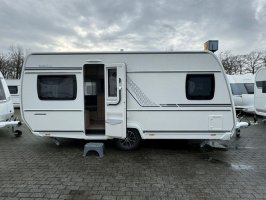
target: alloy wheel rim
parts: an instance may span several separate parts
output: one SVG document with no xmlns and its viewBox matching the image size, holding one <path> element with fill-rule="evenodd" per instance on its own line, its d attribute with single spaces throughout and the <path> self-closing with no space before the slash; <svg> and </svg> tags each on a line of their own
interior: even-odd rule
<svg viewBox="0 0 266 200">
<path fill-rule="evenodd" d="M 134 146 L 137 140 L 137 139 L 134 133 L 132 132 L 134 131 L 129 131 L 131 130 L 127 131 L 127 137 L 125 139 L 121 139 L 120 141 L 122 145 L 126 147 L 130 147 Z"/>
</svg>

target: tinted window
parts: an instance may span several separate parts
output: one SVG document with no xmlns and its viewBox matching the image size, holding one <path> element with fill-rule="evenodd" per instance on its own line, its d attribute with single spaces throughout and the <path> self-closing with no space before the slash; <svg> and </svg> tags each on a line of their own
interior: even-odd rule
<svg viewBox="0 0 266 200">
<path fill-rule="evenodd" d="M 235 95 L 250 94 L 254 94 L 254 83 L 231 83 L 230 86 L 231 86 L 232 94 Z"/>
<path fill-rule="evenodd" d="M 262 89 L 262 93 L 266 93 L 266 81 L 258 81 L 257 80 L 256 85 L 258 89 Z"/>
<path fill-rule="evenodd" d="M 254 94 L 254 83 L 244 83 L 244 85 L 246 89 L 248 94 Z"/>
<path fill-rule="evenodd" d="M 72 100 L 76 99 L 77 91 L 76 75 L 39 75 L 37 79 L 37 86 L 39 99 L 44 100 Z"/>
<path fill-rule="evenodd" d="M 114 67 L 113 69 L 108 69 L 108 96 L 111 97 L 117 97 L 117 71 Z"/>
<path fill-rule="evenodd" d="M 186 80 L 186 93 L 187 99 L 192 100 L 209 100 L 213 98 L 214 96 L 215 84 L 214 75 L 212 74 L 204 74 L 206 75 L 198 74 L 188 74 Z"/>
<path fill-rule="evenodd" d="M 262 84 L 262 93 L 266 93 L 266 81 L 263 81 Z"/>
<path fill-rule="evenodd" d="M 2 81 L 0 78 L 0 100 L 6 100 L 6 98 L 4 90 L 2 83 Z"/>
<path fill-rule="evenodd" d="M 18 92 L 18 87 L 16 86 L 8 86 L 8 87 L 10 94 L 17 94 Z"/>
<path fill-rule="evenodd" d="M 257 81 L 256 84 L 257 88 L 262 88 L 262 82 L 264 81 Z"/>
</svg>

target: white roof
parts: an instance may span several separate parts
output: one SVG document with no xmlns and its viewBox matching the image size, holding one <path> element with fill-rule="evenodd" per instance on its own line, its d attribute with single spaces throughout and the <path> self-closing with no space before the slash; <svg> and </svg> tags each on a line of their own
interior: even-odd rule
<svg viewBox="0 0 266 200">
<path fill-rule="evenodd" d="M 266 81 L 266 67 L 262 67 L 264 68 L 261 68 L 257 71 L 256 76 L 256 81 Z"/>
<path fill-rule="evenodd" d="M 254 74 L 245 74 L 241 75 L 227 75 L 227 76 L 229 83 L 254 83 L 255 79 L 254 81 Z"/>
</svg>

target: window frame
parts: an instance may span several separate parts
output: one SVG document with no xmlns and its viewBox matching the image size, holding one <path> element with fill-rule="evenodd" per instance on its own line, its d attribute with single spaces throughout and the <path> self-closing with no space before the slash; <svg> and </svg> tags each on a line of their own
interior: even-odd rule
<svg viewBox="0 0 266 200">
<path fill-rule="evenodd" d="M 212 100 L 214 98 L 215 90 L 215 75 L 213 74 L 187 74 L 186 77 L 186 84 L 185 88 L 186 92 L 186 98 L 189 100 L 201 100 L 199 101 L 206 100 Z M 211 82 L 211 95 L 207 96 L 191 96 L 189 93 L 189 81 L 191 78 L 195 78 L 198 77 L 206 77 L 210 78 Z"/>
<path fill-rule="evenodd" d="M 69 74 L 65 75 L 57 74 L 55 75 L 38 75 L 37 78 L 37 91 L 39 100 L 44 101 L 72 101 L 76 99 L 77 97 L 77 79 L 76 75 L 72 74 L 68 75 Z M 73 97 L 71 98 L 43 98 L 40 93 L 40 81 L 39 83 L 40 78 L 42 78 L 43 77 L 48 77 L 46 78 L 57 77 L 72 77 L 73 79 L 72 78 L 73 84 Z"/>
</svg>

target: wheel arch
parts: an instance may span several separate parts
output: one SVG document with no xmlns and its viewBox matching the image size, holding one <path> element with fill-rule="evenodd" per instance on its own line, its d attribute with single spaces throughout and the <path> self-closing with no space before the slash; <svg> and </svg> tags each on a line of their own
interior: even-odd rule
<svg viewBox="0 0 266 200">
<path fill-rule="evenodd" d="M 127 129 L 136 129 L 138 131 L 141 138 L 141 139 L 145 139 L 143 131 L 141 127 L 138 123 L 134 122 L 127 122 Z"/>
</svg>

